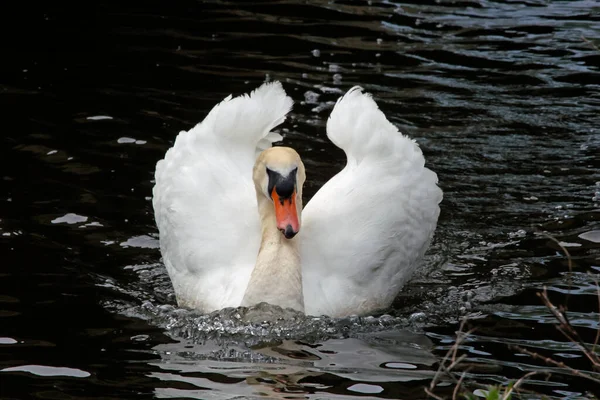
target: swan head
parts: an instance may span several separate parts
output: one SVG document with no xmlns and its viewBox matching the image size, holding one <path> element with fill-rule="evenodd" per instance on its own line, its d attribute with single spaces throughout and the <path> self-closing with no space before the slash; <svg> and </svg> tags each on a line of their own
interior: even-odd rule
<svg viewBox="0 0 600 400">
<path fill-rule="evenodd" d="M 274 209 L 277 227 L 287 239 L 293 238 L 300 230 L 302 203 L 302 189 L 305 179 L 305 169 L 300 157 L 296 151 L 288 147 L 273 147 L 265 150 L 260 154 L 256 161 L 253 172 L 253 178 L 260 206 L 261 202 L 260 196 L 268 200 Z"/>
</svg>

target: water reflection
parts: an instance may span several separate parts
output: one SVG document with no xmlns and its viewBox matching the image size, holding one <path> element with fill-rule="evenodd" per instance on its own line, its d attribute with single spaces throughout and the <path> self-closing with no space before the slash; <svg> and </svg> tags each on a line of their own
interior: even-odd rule
<svg viewBox="0 0 600 400">
<path fill-rule="evenodd" d="M 273 398 L 305 398 L 309 395 L 345 398 L 357 393 L 368 394 L 378 394 L 388 398 L 394 391 L 394 382 L 413 382 L 417 385 L 424 385 L 434 374 L 433 365 L 438 361 L 430 352 L 432 345 L 425 337 L 408 332 L 394 331 L 369 336 L 368 341 L 357 339 L 331 339 L 315 345 L 288 340 L 274 344 L 258 346 L 248 349 L 233 343 L 228 346 L 208 340 L 200 345 L 184 342 L 156 346 L 154 350 L 161 356 L 161 362 L 152 364 L 160 368 L 163 372 L 154 372 L 150 375 L 166 383 L 156 391 L 158 397 L 218 398 L 266 396 Z"/>
<path fill-rule="evenodd" d="M 20 365 L 20 366 L 5 368 L 0 370 L 0 372 L 24 372 L 39 376 L 48 377 L 52 377 L 63 376 L 79 378 L 85 378 L 90 376 L 90 373 L 82 370 L 72 368 L 64 367 L 55 367 L 40 365 Z"/>
</svg>

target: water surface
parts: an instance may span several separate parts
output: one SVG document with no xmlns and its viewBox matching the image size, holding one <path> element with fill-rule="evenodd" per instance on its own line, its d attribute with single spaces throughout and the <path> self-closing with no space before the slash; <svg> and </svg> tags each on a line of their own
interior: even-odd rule
<svg viewBox="0 0 600 400">
<path fill-rule="evenodd" d="M 256 397 L 317 398 L 420 398 L 465 316 L 476 330 L 460 348 L 472 367 L 466 375 L 467 385 L 505 383 L 534 370 L 553 370 L 542 362 L 508 347 L 517 345 L 577 368 L 592 370 L 589 361 L 555 329 L 553 318 L 536 295 L 545 285 L 555 304 L 568 304 L 571 320 L 585 342 L 594 342 L 599 320 L 595 279 L 599 267 L 600 139 L 598 119 L 600 108 L 600 7 L 596 1 L 440 1 L 404 3 L 388 1 L 283 1 L 267 2 L 96 2 L 90 10 L 49 4 L 28 9 L 22 31 L 6 37 L 0 85 L 4 127 L 0 149 L 0 252 L 0 398 L 130 398 L 153 397 L 208 398 Z M 281 129 L 285 144 L 296 148 L 304 158 L 309 178 L 305 192 L 308 198 L 344 165 L 344 154 L 325 137 L 325 122 L 337 97 L 358 83 L 371 93 L 391 121 L 420 144 L 445 193 L 437 234 L 424 266 L 385 315 L 337 320 L 290 315 L 286 319 L 266 324 L 238 309 L 207 316 L 177 309 L 159 254 L 150 198 L 154 167 L 180 131 L 192 127 L 224 96 L 247 92 L 268 80 L 280 80 L 297 105 Z M 554 371 L 551 377 L 535 375 L 524 388 L 556 398 L 576 398 L 599 392 L 596 383 Z M 559 245 L 541 232 L 556 238 L 571 253 L 573 275 Z M 453 384 L 446 379 L 436 393 L 450 396 Z"/>
</svg>

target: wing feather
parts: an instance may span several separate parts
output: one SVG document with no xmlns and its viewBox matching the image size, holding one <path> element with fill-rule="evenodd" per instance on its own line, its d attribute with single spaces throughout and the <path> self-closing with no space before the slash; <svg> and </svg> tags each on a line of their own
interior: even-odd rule
<svg viewBox="0 0 600 400">
<path fill-rule="evenodd" d="M 325 314 L 335 316 L 364 313 L 389 306 L 403 285 L 418 266 L 432 238 L 437 222 L 442 192 L 437 185 L 437 175 L 425 167 L 424 157 L 416 142 L 401 134 L 387 119 L 370 95 L 362 93 L 361 87 L 354 87 L 337 102 L 327 124 L 327 132 L 329 139 L 346 153 L 348 163 L 343 170 L 324 185 L 309 202 L 303 212 L 303 227 L 301 233 L 301 255 L 303 266 L 303 280 L 306 312 L 315 315 Z"/>
<path fill-rule="evenodd" d="M 293 104 L 278 81 L 262 85 L 250 94 L 233 98 L 229 96 L 211 110 L 204 120 L 189 131 L 180 132 L 173 146 L 157 164 L 153 192 L 153 204 L 160 237 L 161 253 L 175 290 L 179 304 L 205 311 L 210 311 L 240 304 L 259 249 L 260 239 L 260 228 L 252 179 L 252 170 L 257 154 L 282 137 L 269 131 L 284 121 Z"/>
</svg>

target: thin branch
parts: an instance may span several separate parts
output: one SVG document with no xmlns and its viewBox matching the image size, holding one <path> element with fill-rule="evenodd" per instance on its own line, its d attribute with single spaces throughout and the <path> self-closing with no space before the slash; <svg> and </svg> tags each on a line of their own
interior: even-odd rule
<svg viewBox="0 0 600 400">
<path fill-rule="evenodd" d="M 547 293 L 547 288 L 544 287 L 543 292 L 537 294 L 559 323 L 558 330 L 570 341 L 578 346 L 579 348 L 596 368 L 600 367 L 600 359 L 593 349 L 589 348 L 588 344 L 583 341 L 576 330 L 572 326 L 568 318 L 565 307 L 557 308 L 549 299 Z"/>
<path fill-rule="evenodd" d="M 546 371 L 533 371 L 524 375 L 518 380 L 516 382 L 502 397 L 502 400 L 507 400 L 511 397 L 510 396 L 513 391 L 518 391 L 519 386 L 529 377 L 538 374 L 547 374 L 548 378 L 550 375 L 550 373 Z"/>
<path fill-rule="evenodd" d="M 562 369 L 560 372 L 565 373 L 564 369 L 565 370 L 576 376 L 587 379 L 596 383 L 600 383 L 600 379 L 592 376 L 583 372 L 577 370 L 567 365 L 562 362 L 557 361 L 549 357 L 545 357 L 537 353 L 528 350 L 522 347 L 515 345 L 509 346 L 513 349 L 530 356 L 535 359 L 540 360 L 546 363 Z"/>
<path fill-rule="evenodd" d="M 455 386 L 453 393 L 452 399 L 455 400 L 457 400 L 458 393 L 461 387 L 462 387 L 462 383 L 464 379 L 466 374 L 469 370 L 468 369 L 464 371 L 463 372 L 460 378 Z"/>
<path fill-rule="evenodd" d="M 432 397 L 437 400 L 444 400 L 443 398 L 436 395 L 431 391 L 428 388 L 424 388 L 426 394 Z"/>
<path fill-rule="evenodd" d="M 446 369 L 448 373 L 451 371 L 467 357 L 467 356 L 468 355 L 464 354 L 460 356 L 447 367 L 446 368 Z"/>
<path fill-rule="evenodd" d="M 600 324 L 600 286 L 597 277 L 597 275 L 594 279 L 596 286 L 597 294 L 598 304 L 599 326 Z M 594 345 L 592 346 L 592 350 L 595 354 L 597 352 L 596 348 L 600 339 L 600 329 L 597 329 L 596 334 L 595 340 L 594 341 Z"/>
<path fill-rule="evenodd" d="M 454 362 L 456 358 L 458 350 L 458 345 L 463 342 L 466 338 L 471 332 L 470 331 L 466 334 L 462 334 L 463 332 L 464 327 L 468 319 L 464 318 L 463 318 L 459 327 L 459 329 L 457 333 L 456 334 L 457 337 L 455 341 L 456 346 L 453 346 L 452 361 Z"/>
<path fill-rule="evenodd" d="M 582 34 L 581 39 L 587 43 L 594 49 L 598 51 L 600 51 L 600 49 L 592 42 L 584 36 Z"/>
<path fill-rule="evenodd" d="M 562 245 L 560 241 L 555 238 L 544 232 L 540 232 L 541 235 L 552 241 L 558 245 L 563 252 L 567 258 L 567 264 L 569 272 L 568 277 L 567 284 L 568 282 L 568 288 L 565 301 L 565 307 L 566 307 L 570 298 L 572 287 L 572 282 L 573 268 L 571 255 L 566 247 Z"/>
<path fill-rule="evenodd" d="M 454 384 L 458 384 L 458 381 L 451 372 L 451 368 L 450 367 L 446 367 L 444 364 L 440 364 L 439 368 L 430 385 L 430 389 L 433 390 L 435 385 L 438 383 L 439 378 L 442 374 L 443 373 L 453 380 Z M 463 355 L 458 358 L 459 362 L 463 360 L 466 356 L 467 355 Z M 455 365 L 451 364 L 451 367 Z"/>
<path fill-rule="evenodd" d="M 461 385 L 461 380 L 457 380 L 455 376 L 450 371 L 466 358 L 466 355 L 457 356 L 459 347 L 470 334 L 474 332 L 474 328 L 466 332 L 462 332 L 468 319 L 462 319 L 457 332 L 455 341 L 451 348 L 448 351 L 440 363 L 438 368 L 430 384 L 429 389 L 425 389 L 426 393 L 434 397 L 435 397 L 432 393 L 440 378 L 444 374 L 452 379 L 457 387 Z M 446 366 L 447 361 L 450 361 L 450 365 Z M 464 372 L 465 374 L 468 370 Z"/>
</svg>

